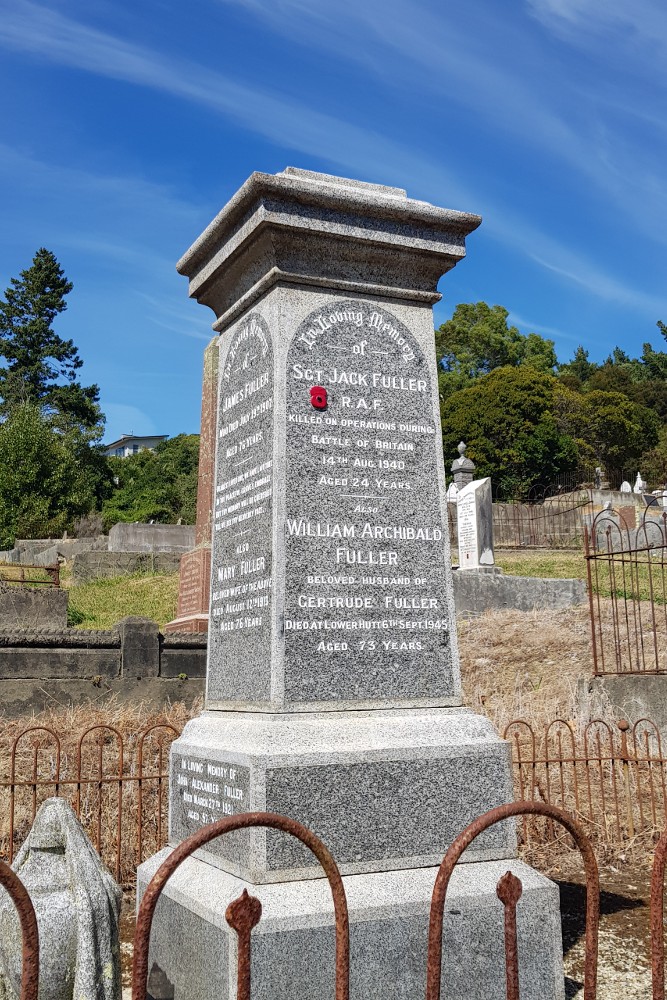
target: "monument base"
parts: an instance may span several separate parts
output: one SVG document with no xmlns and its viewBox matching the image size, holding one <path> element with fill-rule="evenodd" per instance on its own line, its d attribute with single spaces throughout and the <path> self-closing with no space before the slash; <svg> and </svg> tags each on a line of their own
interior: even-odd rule
<svg viewBox="0 0 667 1000">
<path fill-rule="evenodd" d="M 323 878 L 258 887 L 191 857 L 173 874 L 158 903 L 151 939 L 149 996 L 188 1000 L 232 1000 L 236 995 L 237 937 L 225 922 L 225 908 L 245 890 L 262 900 L 262 918 L 252 934 L 252 1000 L 321 1000 L 334 995 L 334 912 L 328 882 Z M 517 908 L 521 1000 L 563 1000 L 564 990 L 558 889 L 553 883 L 521 862 L 503 860 L 460 865 L 455 869 L 447 896 L 443 935 L 442 996 L 452 1000 L 470 1000 L 471 996 L 495 1000 L 505 999 L 504 909 L 496 894 L 497 881 L 510 869 L 521 881 L 524 889 Z M 429 908 L 437 867 L 344 876 L 350 918 L 351 1000 L 423 1000 L 425 993 Z M 171 851 L 165 849 L 138 868 L 137 897 L 139 901 L 152 876 Z M 161 989 L 151 991 L 151 978 Z"/>
<path fill-rule="evenodd" d="M 207 711 L 189 722 L 171 749 L 169 842 L 174 844 L 221 817 L 247 811 L 266 811 L 297 818 L 324 841 L 344 873 L 427 867 L 439 863 L 447 847 L 463 827 L 487 810 L 513 800 L 509 745 L 499 738 L 488 719 L 461 708 L 449 709 L 283 714 Z M 295 840 L 264 829 L 238 831 L 203 848 L 197 856 L 255 884 L 319 877 L 319 867 L 310 853 Z M 507 821 L 484 832 L 466 852 L 466 861 L 484 861 L 515 856 L 516 844 L 514 826 Z"/>
</svg>

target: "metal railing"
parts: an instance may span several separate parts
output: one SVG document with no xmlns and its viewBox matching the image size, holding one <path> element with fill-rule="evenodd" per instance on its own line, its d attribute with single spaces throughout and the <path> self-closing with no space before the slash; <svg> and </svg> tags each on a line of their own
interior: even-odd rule
<svg viewBox="0 0 667 1000">
<path fill-rule="evenodd" d="M 169 724 L 156 724 L 140 732 L 124 735 L 111 725 L 96 725 L 85 730 L 77 740 L 45 726 L 30 727 L 20 733 L 6 749 L 6 776 L 0 780 L 0 853 L 11 861 L 28 833 L 41 802 L 50 796 L 59 796 L 69 800 L 98 852 L 118 881 L 126 885 L 134 881 L 137 865 L 165 845 L 167 830 L 169 745 L 180 732 Z"/>
<path fill-rule="evenodd" d="M 578 489 L 571 492 L 527 501 L 494 502 L 492 506 L 494 545 L 498 548 L 545 548 L 582 549 L 584 542 L 585 523 L 592 518 L 594 509 L 590 490 Z M 457 545 L 457 524 L 456 503 L 448 503 L 449 538 L 453 545 Z"/>
<path fill-rule="evenodd" d="M 7 563 L 9 564 L 0 564 L 0 583 L 17 584 L 28 586 L 44 586 L 60 588 L 60 567 L 59 563 L 49 566 L 44 566 Z"/>
<path fill-rule="evenodd" d="M 333 897 L 335 920 L 335 1000 L 350 1000 L 350 938 L 348 908 L 345 887 L 335 860 L 320 839 L 297 821 L 273 814 L 260 812 L 225 818 L 201 830 L 180 844 L 161 865 L 146 888 L 138 913 L 133 949 L 132 1000 L 146 1000 L 149 965 L 149 942 L 154 913 L 161 894 L 172 875 L 193 852 L 217 837 L 242 828 L 263 827 L 282 831 L 296 838 L 312 851 L 324 869 Z M 495 808 L 479 817 L 458 836 L 447 852 L 438 870 L 431 899 L 426 966 L 426 1000 L 440 1000 L 442 971 L 448 960 L 447 954 L 443 955 L 443 924 L 447 892 L 452 873 L 462 854 L 477 836 L 490 827 L 513 817 L 539 815 L 563 826 L 575 843 L 583 858 L 586 876 L 586 901 L 584 987 L 584 1000 L 595 1000 L 596 993 L 600 896 L 597 864 L 592 847 L 580 825 L 571 817 L 555 807 L 535 802 L 517 802 Z M 39 946 L 35 913 L 25 889 L 8 866 L 0 861 L 0 883 L 7 889 L 17 909 L 22 929 L 23 954 L 21 1000 L 38 1000 Z M 244 890 L 242 895 L 228 904 L 225 914 L 226 921 L 237 937 L 236 960 L 237 1000 L 252 1000 L 251 962 L 252 932 L 262 917 L 261 901 Z M 509 871 L 498 881 L 496 893 L 504 912 L 504 950 L 506 993 L 507 1000 L 519 1000 L 519 960 L 516 907 L 523 890 L 521 880 Z M 652 918 L 654 967 L 654 999 L 658 1000 L 657 989 L 664 980 L 664 955 L 662 951 L 662 893 Z M 664 848 L 659 844 L 654 875 L 656 886 L 664 874 Z"/>
<path fill-rule="evenodd" d="M 627 527 L 619 514 L 611 509 L 600 512 L 584 532 L 594 667 L 595 674 L 646 673 L 667 673 L 667 512 L 652 506 L 645 509 L 637 527 Z"/>
<path fill-rule="evenodd" d="M 515 720 L 508 724 L 502 736 L 511 743 L 515 793 L 518 799 L 547 802 L 564 809 L 582 823 L 590 838 L 606 844 L 624 844 L 640 835 L 654 836 L 656 832 L 667 827 L 667 761 L 664 756 L 661 733 L 653 720 L 641 719 L 632 726 L 622 719 L 618 724 L 594 719 L 581 730 L 567 720 L 557 719 L 538 728 L 523 720 Z M 529 845 L 551 843 L 556 835 L 551 828 L 524 822 L 522 826 L 524 842 Z"/>
</svg>

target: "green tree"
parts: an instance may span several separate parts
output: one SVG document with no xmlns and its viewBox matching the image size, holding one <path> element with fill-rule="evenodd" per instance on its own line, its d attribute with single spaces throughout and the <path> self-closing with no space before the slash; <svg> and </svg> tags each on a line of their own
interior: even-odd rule
<svg viewBox="0 0 667 1000">
<path fill-rule="evenodd" d="M 103 506 L 104 526 L 109 527 L 118 521 L 131 522 L 136 521 L 145 522 L 151 520 L 162 523 L 173 523 L 180 519 L 185 523 L 194 523 L 196 518 L 196 499 L 198 475 L 199 436 L 182 434 L 159 443 L 154 451 L 145 450 L 126 458 L 111 458 L 110 462 L 115 482 L 115 489 Z"/>
<path fill-rule="evenodd" d="M 555 412 L 559 382 L 552 374 L 538 371 L 529 365 L 501 367 L 482 377 L 472 386 L 456 392 L 449 397 L 442 416 L 443 443 L 446 457 L 455 456 L 457 443 L 463 439 L 468 446 L 467 454 L 476 464 L 478 477 L 490 476 L 498 496 L 506 498 L 526 494 L 535 484 L 551 482 L 557 475 L 575 468 L 578 460 L 578 449 L 572 436 L 561 429 Z"/>
<path fill-rule="evenodd" d="M 656 413 L 634 402 L 622 393 L 594 390 L 586 393 L 580 416 L 579 436 L 584 440 L 598 463 L 607 468 L 620 470 L 635 466 L 643 453 L 654 447 L 658 443 L 660 420 Z"/>
<path fill-rule="evenodd" d="M 74 287 L 64 274 L 54 254 L 45 248 L 39 248 L 29 268 L 21 272 L 19 278 L 13 278 L 0 303 L 0 359 L 6 363 L 0 370 L 0 414 L 6 417 L 24 402 L 36 405 L 55 427 L 65 432 L 79 430 L 89 441 L 101 439 L 104 421 L 99 406 L 99 389 L 97 385 L 82 386 L 77 377 L 82 362 L 73 341 L 61 338 L 52 327 L 57 316 L 67 310 L 66 297 Z"/>
<path fill-rule="evenodd" d="M 439 375 L 440 396 L 443 400 L 454 392 L 470 385 L 478 378 L 502 366 L 528 365 L 539 371 L 552 372 L 557 362 L 553 341 L 544 339 L 534 332 L 523 336 L 515 326 L 508 326 L 508 311 L 500 305 L 489 306 L 486 302 L 458 304 L 452 318 L 440 326 L 436 333 L 436 355 L 442 369 Z"/>
<path fill-rule="evenodd" d="M 72 527 L 74 519 L 91 511 L 98 503 L 108 477 L 108 470 L 102 462 L 96 472 L 89 462 L 82 462 L 81 457 L 66 436 L 54 429 L 34 403 L 17 404 L 8 418 L 0 426 L 0 548 L 11 548 L 16 537 L 40 537 L 59 536 L 64 530 Z"/>
</svg>

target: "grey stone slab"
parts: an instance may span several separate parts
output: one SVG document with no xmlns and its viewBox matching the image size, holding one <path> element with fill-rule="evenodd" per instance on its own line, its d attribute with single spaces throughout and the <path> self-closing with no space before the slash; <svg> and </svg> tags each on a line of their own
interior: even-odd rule
<svg viewBox="0 0 667 1000">
<path fill-rule="evenodd" d="M 176 553 L 152 552 L 113 552 L 92 550 L 82 552 L 74 556 L 71 561 L 74 583 L 85 583 L 98 579 L 104 579 L 130 575 L 138 572 L 145 573 L 173 573 L 178 571 L 181 556 Z"/>
<path fill-rule="evenodd" d="M 300 997 L 309 1000 L 333 996 L 334 972 L 333 908 L 327 881 L 323 879 L 257 887 L 191 858 L 175 873 L 162 894 L 151 940 L 150 967 L 159 966 L 173 987 L 173 1000 L 225 1000 L 234 996 L 230 984 L 235 982 L 236 937 L 224 920 L 225 908 L 246 889 L 262 901 L 262 918 L 252 936 L 252 1000 Z M 517 910 L 521 997 L 525 1000 L 561 1000 L 563 993 L 562 949 L 557 886 L 519 861 L 498 861 L 458 866 L 455 870 L 446 901 L 443 937 L 442 996 L 455 1000 L 500 1000 L 505 997 L 505 971 L 503 938 L 503 908 L 496 895 L 496 883 L 509 869 L 522 881 L 523 891 Z M 424 997 L 429 906 L 436 873 L 434 867 L 395 872 L 346 876 L 344 881 L 350 916 L 351 1000 L 420 1000 Z M 166 849 L 138 869 L 138 901 L 159 864 L 170 853 Z"/>
<path fill-rule="evenodd" d="M 207 699 L 210 703 L 244 699 L 253 702 L 269 702 L 271 698 L 272 619 L 274 578 L 273 555 L 274 430 L 274 365 L 271 332 L 260 314 L 253 313 L 241 323 L 220 352 L 220 378 L 212 552 L 212 573 L 207 684 Z"/>
<path fill-rule="evenodd" d="M 66 628 L 67 624 L 68 592 L 59 588 L 48 586 L 33 587 L 20 585 L 7 584 L 0 582 L 0 629 Z"/>
<path fill-rule="evenodd" d="M 432 402 L 434 388 L 426 355 L 408 328 L 391 312 L 374 303 L 360 300 L 330 300 L 303 319 L 292 339 L 287 357 L 286 512 L 285 526 L 284 679 L 286 702 L 293 704 L 321 701 L 370 701 L 380 692 L 392 699 L 452 698 L 456 687 L 451 651 L 445 546 L 447 527 L 443 517 L 437 451 L 441 450 L 439 422 L 433 421 Z M 321 387 L 322 409 L 309 404 L 313 385 Z"/>
<path fill-rule="evenodd" d="M 277 716 L 207 712 L 189 723 L 171 749 L 170 840 L 173 844 L 220 817 L 255 810 L 266 810 L 298 819 L 326 841 L 344 872 L 383 870 L 439 863 L 449 842 L 480 813 L 512 799 L 508 745 L 497 736 L 487 719 L 466 712 L 441 710 L 428 712 L 380 712 Z M 202 858 L 256 882 L 317 877 L 317 868 L 302 845 L 272 831 L 254 830 L 223 837 L 199 853 Z M 469 861 L 510 856 L 517 846 L 513 826 L 505 822 L 482 835 L 465 856 Z"/>
<path fill-rule="evenodd" d="M 119 522 L 110 529 L 108 540 L 108 551 L 113 552 L 180 553 L 190 551 L 195 546 L 195 527 L 191 525 L 126 523 Z"/>
<path fill-rule="evenodd" d="M 494 565 L 493 528 L 493 515 L 491 481 L 489 477 L 472 481 L 459 490 L 457 498 L 457 522 L 459 567 L 461 571 L 473 570 Z"/>
<path fill-rule="evenodd" d="M 457 617 L 467 618 L 493 610 L 513 609 L 523 611 L 530 611 L 537 608 L 558 610 L 579 605 L 588 600 L 585 580 L 569 579 L 552 580 L 540 578 L 509 576 L 481 569 L 455 572 L 453 578 Z"/>
</svg>

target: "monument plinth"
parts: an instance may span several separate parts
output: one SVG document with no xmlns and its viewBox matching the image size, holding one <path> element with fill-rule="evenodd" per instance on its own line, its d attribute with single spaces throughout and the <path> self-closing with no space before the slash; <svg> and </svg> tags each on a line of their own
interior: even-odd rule
<svg viewBox="0 0 667 1000">
<path fill-rule="evenodd" d="M 435 869 L 452 839 L 474 816 L 513 797 L 508 747 L 485 720 L 462 708 L 449 549 L 432 312 L 438 279 L 465 255 L 465 236 L 479 225 L 480 218 L 408 199 L 404 191 L 289 168 L 279 175 L 253 174 L 177 266 L 190 280 L 190 294 L 213 309 L 220 334 L 218 412 L 206 709 L 171 747 L 170 844 L 224 815 L 264 809 L 300 819 L 328 844 L 345 877 L 350 900 L 353 997 L 423 996 L 428 914 Z M 222 915 L 230 899 L 259 885 L 267 919 L 256 929 L 252 969 L 254 996 L 320 998 L 332 984 L 332 914 L 318 867 L 298 844 L 273 831 L 252 830 L 222 838 L 190 860 L 164 893 L 151 958 L 174 987 L 174 999 L 230 997 L 234 945 Z M 513 859 L 516 845 L 514 827 L 505 823 L 474 843 L 455 881 L 446 963 L 467 962 L 460 937 L 479 938 L 484 973 L 503 996 L 504 967 L 491 964 L 502 943 L 485 943 L 488 920 L 502 928 L 502 914 L 490 873 L 511 868 L 524 877 L 528 870 Z M 531 933 L 526 996 L 561 996 L 557 891 L 534 872 L 518 912 L 520 935 Z M 139 869 L 140 891 L 165 855 L 163 851 Z M 455 992 L 467 979 L 461 965 L 445 980 Z M 536 905 L 543 908 L 541 927 L 528 929 Z M 169 944 L 169 934 L 178 934 L 178 954 Z"/>
</svg>

